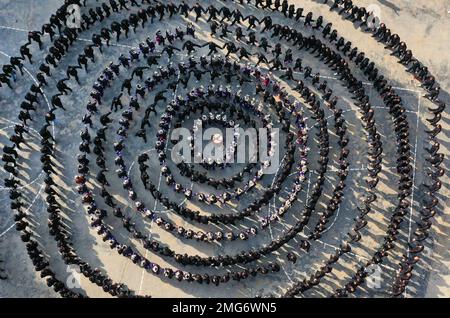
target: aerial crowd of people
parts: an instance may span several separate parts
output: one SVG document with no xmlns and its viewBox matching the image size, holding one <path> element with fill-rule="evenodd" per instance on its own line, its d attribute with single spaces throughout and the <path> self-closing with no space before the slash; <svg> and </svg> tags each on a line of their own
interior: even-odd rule
<svg viewBox="0 0 450 318">
<path fill-rule="evenodd" d="M 10 63 L 3 66 L 0 84 L 12 89 L 19 73 L 24 76 L 24 62 L 34 63 L 36 59 L 31 49 L 35 42 L 41 51 L 48 35 L 51 43 L 36 76 L 37 83 L 31 85 L 19 107 L 19 121 L 3 150 L 4 169 L 11 175 L 3 180 L 8 188 L 17 229 L 35 268 L 51 287 L 65 297 L 84 297 L 83 293 L 69 289 L 51 268 L 34 235 L 21 188 L 19 154 L 28 141 L 29 127 L 55 72 L 81 33 L 101 24 L 100 34 L 94 33 L 77 58 L 77 64 L 67 66 L 64 78 L 55 81 L 57 93 L 50 98 L 51 109 L 45 114 L 45 123 L 39 131 L 42 170 L 45 174 L 44 191 L 48 214 L 48 227 L 66 264 L 78 265 L 81 273 L 113 296 L 139 296 L 122 283 L 116 283 L 101 269 L 93 268 L 78 255 L 71 242 L 71 235 L 63 221 L 63 208 L 55 178 L 58 173 L 55 162 L 56 142 L 52 129 L 57 113 L 66 110 L 64 102 L 104 53 L 114 38 L 117 42 L 149 24 L 180 16 L 209 24 L 210 40 L 201 40 L 193 22 L 167 30 L 157 30 L 134 48 L 106 66 L 93 84 L 81 123 L 77 173 L 75 181 L 88 215 L 90 224 L 111 249 L 151 273 L 173 280 L 218 285 L 280 271 L 282 264 L 267 258 L 276 252 L 292 263 L 297 263 L 301 252 L 308 253 L 312 242 L 321 238 L 342 203 L 350 164 L 349 136 L 340 100 L 328 82 L 299 56 L 308 54 L 333 71 L 336 80 L 347 90 L 359 111 L 363 129 L 367 137 L 367 189 L 352 226 L 341 244 L 310 277 L 294 282 L 284 296 L 294 297 L 318 285 L 343 255 L 351 252 L 352 246 L 361 240 L 368 222 L 367 217 L 380 197 L 377 191 L 384 156 L 382 139 L 377 127 L 365 77 L 388 109 L 395 137 L 396 169 L 398 177 L 396 206 L 381 245 L 367 263 L 361 266 L 345 285 L 335 291 L 334 296 L 342 297 L 355 292 L 368 275 L 367 268 L 383 262 L 399 241 L 399 229 L 413 203 L 410 198 L 414 185 L 414 168 L 411 156 L 410 127 L 402 99 L 368 54 L 340 35 L 331 23 L 286 1 L 258 0 L 233 1 L 262 9 L 263 18 L 245 14 L 238 8 L 192 5 L 184 1 L 179 4 L 145 0 L 110 0 L 82 13 L 80 28 L 66 28 L 67 6 L 73 3 L 86 8 L 86 0 L 67 0 L 39 31 L 29 31 L 27 43 L 20 47 L 20 57 L 10 57 Z M 433 127 L 425 132 L 428 138 L 425 195 L 419 209 L 420 217 L 394 281 L 391 296 L 401 296 L 412 277 L 412 271 L 420 256 L 439 202 L 436 194 L 442 186 L 440 179 L 445 173 L 438 135 L 442 129 L 440 122 L 446 106 L 439 98 L 440 87 L 425 65 L 418 61 L 405 43 L 384 24 L 374 27 L 369 22 L 374 14 L 348 0 L 324 1 L 332 10 L 371 33 L 421 84 L 426 91 L 425 97 L 437 106 L 428 110 L 434 116 L 425 120 Z M 193 165 L 182 162 L 170 168 L 167 153 L 171 128 L 183 127 L 187 119 L 196 119 L 207 125 L 265 127 L 280 127 L 285 138 L 283 159 L 271 185 L 262 190 L 256 190 L 271 162 L 246 164 L 242 170 L 230 177 L 216 179 L 209 176 L 209 172 L 230 168 L 226 160 L 234 156 L 237 139 L 221 163 L 202 162 L 202 173 Z M 183 239 L 193 239 L 207 244 L 238 240 L 247 241 L 281 220 L 297 199 L 308 176 L 309 131 L 304 114 L 307 110 L 315 122 L 318 157 L 314 180 L 305 206 L 292 226 L 268 244 L 233 255 L 223 254 L 207 257 L 177 253 L 166 244 L 148 236 L 125 212 L 111 191 L 113 182 L 107 168 L 108 149 L 114 152 L 115 172 L 132 208 L 146 219 Z M 152 150 L 167 187 L 176 195 L 203 206 L 222 206 L 261 191 L 247 207 L 235 213 L 204 214 L 172 201 L 154 180 L 148 152 L 138 155 L 139 175 L 142 187 L 160 206 L 184 218 L 201 224 L 230 225 L 256 215 L 275 198 L 283 196 L 284 203 L 246 229 L 217 231 L 195 230 L 180 226 L 149 208 L 139 196 L 126 162 L 127 142 L 132 137 L 141 138 L 144 143 L 155 140 Z M 173 269 L 153 262 L 116 236 L 105 221 L 110 213 L 120 220 L 125 230 L 147 250 L 183 265 L 212 268 L 240 264 L 238 269 L 212 275 Z M 330 135 L 326 113 L 331 113 L 338 149 L 337 180 L 315 225 L 308 224 L 318 208 L 331 158 Z M 301 22 L 314 35 L 308 35 L 299 28 L 276 23 L 275 10 L 291 21 Z M 194 185 L 205 184 L 213 188 L 215 192 L 205 193 L 179 181 L 173 172 L 174 167 Z M 127 17 L 106 27 L 102 21 L 121 11 L 133 11 Z M 108 104 L 105 97 L 117 79 L 120 89 Z M 294 238 L 308 227 L 307 236 L 298 243 L 292 243 Z M 108 132 L 114 123 L 120 124 L 112 141 Z M 177 94 L 179 88 L 186 89 L 193 83 L 196 87 L 184 95 Z M 230 84 L 238 85 L 251 93 L 234 92 Z M 269 134 L 267 150 L 271 156 L 274 142 Z M 290 245 L 298 244 L 299 249 L 281 252 Z M 148 135 L 152 128 L 157 130 L 153 140 Z M 150 104 L 146 100 L 149 95 L 155 96 Z M 90 188 L 93 183 L 99 184 L 98 189 Z M 296 95 L 287 93 L 289 86 Z"/>
</svg>

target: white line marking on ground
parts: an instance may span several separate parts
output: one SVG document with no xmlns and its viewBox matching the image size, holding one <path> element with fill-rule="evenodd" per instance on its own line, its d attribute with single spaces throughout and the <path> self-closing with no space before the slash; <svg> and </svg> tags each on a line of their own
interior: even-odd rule
<svg viewBox="0 0 450 318">
<path fill-rule="evenodd" d="M 145 267 L 142 271 L 139 289 L 137 294 L 141 294 L 144 279 L 145 271 L 146 273 Z M 162 178 L 162 172 L 160 169 L 160 174 L 159 179 L 158 186 L 157 188 L 159 192 L 161 184 Z M 178 84 L 177 84 L 174 92 L 173 93 L 173 98 L 176 98 L 178 90 Z M 153 209 L 154 210 L 156 210 L 158 203 L 158 202 L 155 198 L 155 203 Z M 165 148 L 166 152 L 169 146 L 169 142 L 167 142 Z M 145 254 L 145 258 L 147 258 L 148 252 L 146 248 Z M 169 130 L 170 130 L 172 125 L 170 122 Z M 178 81 L 180 78 L 180 76 L 178 76 Z M 150 224 L 150 231 L 151 229 L 151 222 Z"/>
<path fill-rule="evenodd" d="M 415 188 L 416 169 L 417 157 L 417 150 L 419 132 L 420 116 L 421 97 L 421 93 L 419 91 L 418 95 L 418 99 L 417 114 L 418 112 L 416 123 L 416 132 L 414 152 L 413 165 L 412 189 L 411 198 L 411 204 L 409 216 L 408 233 L 408 246 L 411 242 L 412 223 L 413 219 L 414 202 Z M 407 297 L 407 289 L 409 285 L 409 283 L 405 288 L 404 293 L 404 297 Z M 407 255 L 409 258 L 410 254 L 409 249 L 408 250 Z"/>
</svg>

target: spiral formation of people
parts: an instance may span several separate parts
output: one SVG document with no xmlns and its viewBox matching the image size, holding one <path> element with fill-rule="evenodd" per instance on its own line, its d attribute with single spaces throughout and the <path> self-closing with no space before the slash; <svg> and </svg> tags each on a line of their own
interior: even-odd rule
<svg viewBox="0 0 450 318">
<path fill-rule="evenodd" d="M 402 12 L 404 1 L 308 0 L 63 0 L 42 0 L 30 10 L 43 25 L 34 27 L 7 25 L 10 17 L 27 15 L 25 1 L 0 1 L 0 36 L 5 42 L 0 46 L 0 104 L 2 171 L 0 226 L 0 297 L 140 297 L 284 298 L 301 297 L 450 297 L 448 198 L 448 175 L 445 158 L 448 152 L 446 103 L 448 99 L 449 18 L 446 10 L 442 21 L 433 15 L 443 41 L 427 37 L 417 39 Z M 426 2 L 444 10 L 446 0 Z M 409 4 L 412 13 L 419 1 Z"/>
</svg>

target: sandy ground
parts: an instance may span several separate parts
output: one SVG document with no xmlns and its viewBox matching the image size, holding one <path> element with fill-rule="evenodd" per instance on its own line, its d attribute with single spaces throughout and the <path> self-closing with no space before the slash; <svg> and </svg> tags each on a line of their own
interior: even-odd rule
<svg viewBox="0 0 450 318">
<path fill-rule="evenodd" d="M 233 297 L 278 296 L 295 280 L 309 276 L 330 253 L 342 242 L 357 213 L 356 208 L 365 192 L 363 181 L 366 163 L 365 154 L 366 145 L 359 115 L 349 95 L 338 81 L 332 79 L 333 74 L 307 52 L 295 53 L 328 80 L 336 95 L 341 97 L 338 106 L 344 110 L 350 137 L 350 172 L 342 204 L 322 238 L 314 242 L 309 253 L 297 252 L 300 260 L 294 265 L 286 261 L 286 252 L 298 249 L 300 236 L 265 260 L 277 260 L 284 267 L 280 273 L 226 284 L 219 287 L 173 282 L 155 277 L 109 249 L 88 226 L 85 212 L 72 180 L 75 176 L 81 118 L 94 80 L 106 65 L 159 29 L 174 29 L 177 24 L 183 28 L 186 22 L 177 17 L 156 27 L 151 25 L 106 50 L 95 65 L 90 66 L 89 74 L 80 76 L 82 86 L 64 100 L 67 111 L 58 113 L 55 124 L 60 192 L 66 203 L 64 212 L 72 237 L 73 244 L 80 256 L 94 266 L 103 269 L 114 281 L 123 282 L 140 294 L 158 297 Z M 450 0 L 421 1 L 398 0 L 394 2 L 373 0 L 356 2 L 365 6 L 376 4 L 380 8 L 381 19 L 405 41 L 419 59 L 425 63 L 437 78 L 443 90 L 449 93 L 450 85 L 447 75 L 450 64 Z M 381 46 L 324 6 L 320 1 L 291 1 L 324 17 L 356 46 L 363 49 L 396 88 L 408 112 L 415 171 L 414 203 L 420 199 L 420 185 L 423 181 L 425 122 L 431 104 L 422 97 L 423 92 L 417 84 Z M 346 282 L 357 267 L 365 262 L 379 245 L 395 201 L 397 175 L 394 169 L 394 138 L 390 117 L 373 87 L 366 86 L 376 113 L 377 128 L 381 134 L 385 153 L 381 181 L 377 188 L 379 199 L 374 213 L 369 215 L 369 223 L 364 232 L 364 237 L 350 255 L 346 256 L 320 286 L 306 293 L 305 297 L 323 297 Z M 35 273 L 18 234 L 14 229 L 7 191 L 0 186 L 0 265 L 8 279 L 0 282 L 0 297 L 57 297 Z M 450 297 L 450 263 L 449 182 L 448 175 L 440 192 L 440 213 L 435 219 L 425 255 L 406 293 L 407 297 Z M 210 245 L 181 240 L 134 215 L 125 194 L 119 185 L 113 184 L 111 190 L 127 212 L 145 233 L 163 242 L 178 252 L 207 256 L 222 253 L 234 254 L 246 249 L 266 244 L 279 235 L 294 222 L 301 211 L 309 194 L 309 186 L 305 186 L 292 211 L 278 224 L 249 241 Z M 47 214 L 41 190 L 43 181 L 37 150 L 39 146 L 39 135 L 33 131 L 27 145 L 21 153 L 22 178 L 26 186 L 23 190 L 28 200 L 35 233 L 58 276 L 70 284 L 80 276 L 61 261 L 55 244 L 48 233 L 46 222 Z M 19 43 L 25 43 L 27 31 L 39 28 L 62 1 L 56 0 L 0 0 L 0 64 L 7 63 L 7 57 L 18 53 Z M 367 285 L 355 294 L 359 297 L 386 297 L 394 274 L 417 217 L 417 203 L 402 226 L 400 235 L 402 244 L 396 248 L 389 259 L 381 265 L 379 279 L 371 279 Z M 17 115 L 16 100 L 24 95 L 33 78 L 27 74 L 16 82 L 14 92 L 4 89 L 0 90 L 0 146 L 7 142 Z M 175 263 L 146 252 L 140 243 L 130 239 L 120 223 L 111 216 L 106 219 L 116 236 L 134 247 L 153 261 L 177 268 Z M 319 201 L 318 212 L 323 211 L 327 203 L 327 197 L 336 183 L 337 137 L 331 132 L 330 166 L 325 185 L 325 197 Z M 136 159 L 137 154 L 150 148 L 152 143 L 145 144 L 133 137 L 129 137 L 125 157 L 128 164 Z M 106 297 L 102 290 L 81 277 L 79 289 L 91 297 Z M 441 151 L 448 155 L 449 139 L 449 117 L 447 112 L 442 120 Z M 75 61 L 76 54 L 69 54 L 62 62 L 62 66 L 53 72 L 54 83 L 65 76 L 63 69 Z M 42 118 L 30 124 L 36 130 L 40 130 L 47 105 L 43 102 L 36 116 Z M 205 21 L 200 20 L 197 24 L 200 41 L 210 37 Z M 316 145 L 312 136 L 310 153 L 311 171 L 317 166 Z M 183 226 L 197 227 L 169 213 L 164 213 L 166 217 Z M 151 208 L 155 202 L 140 188 L 137 193 Z M 162 184 L 161 189 L 172 200 L 183 200 Z M 158 164 L 153 159 L 151 167 L 155 173 L 151 175 L 153 182 L 158 182 Z M 104 100 L 109 100 L 120 87 L 117 81 Z M 87 42 L 80 40 L 69 51 L 78 52 Z M 278 206 L 283 199 L 283 194 L 261 213 Z M 259 195 L 256 190 L 239 204 L 244 205 Z M 187 270 L 212 273 L 216 271 L 186 266 Z M 36 74 L 37 64 L 25 65 L 31 74 Z M 97 27 L 83 34 L 83 39 L 89 39 Z M 56 93 L 52 84 L 46 91 L 47 97 Z M 130 174 L 138 181 L 138 170 L 135 165 Z M 108 162 L 113 179 L 114 165 L 112 156 Z M 316 175 L 312 171 L 308 185 L 314 184 Z M 247 228 L 255 220 L 246 220 L 242 227 Z M 249 14 L 254 8 L 242 8 L 244 15 Z M 273 20 L 284 21 L 278 12 Z M 153 137 L 156 131 L 153 127 L 148 135 Z M 203 1 L 222 5 L 222 1 Z M 317 215 L 313 215 L 311 225 L 317 221 Z M 307 120 L 309 126 L 315 124 L 311 118 Z M 445 94 L 445 102 L 450 103 L 449 95 Z M 164 105 L 159 105 L 157 111 L 161 113 Z M 149 104 L 152 100 L 151 95 L 145 98 Z M 7 174 L 1 169 L 2 180 Z M 448 157 L 443 166 L 449 167 Z M 35 59 L 42 59 L 37 51 Z M 198 55 L 208 52 L 200 49 Z"/>
</svg>

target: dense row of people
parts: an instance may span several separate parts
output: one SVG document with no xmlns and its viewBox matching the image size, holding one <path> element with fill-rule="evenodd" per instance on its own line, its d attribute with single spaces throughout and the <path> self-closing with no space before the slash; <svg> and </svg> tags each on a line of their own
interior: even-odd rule
<svg viewBox="0 0 450 318">
<path fill-rule="evenodd" d="M 8 277 L 4 274 L 2 274 L 6 271 L 4 269 L 0 267 L 0 273 L 3 273 L 1 274 L 0 275 L 0 280 L 6 280 L 7 278 Z M 3 260 L 0 260 L 0 263 L 3 263 Z"/>
</svg>

